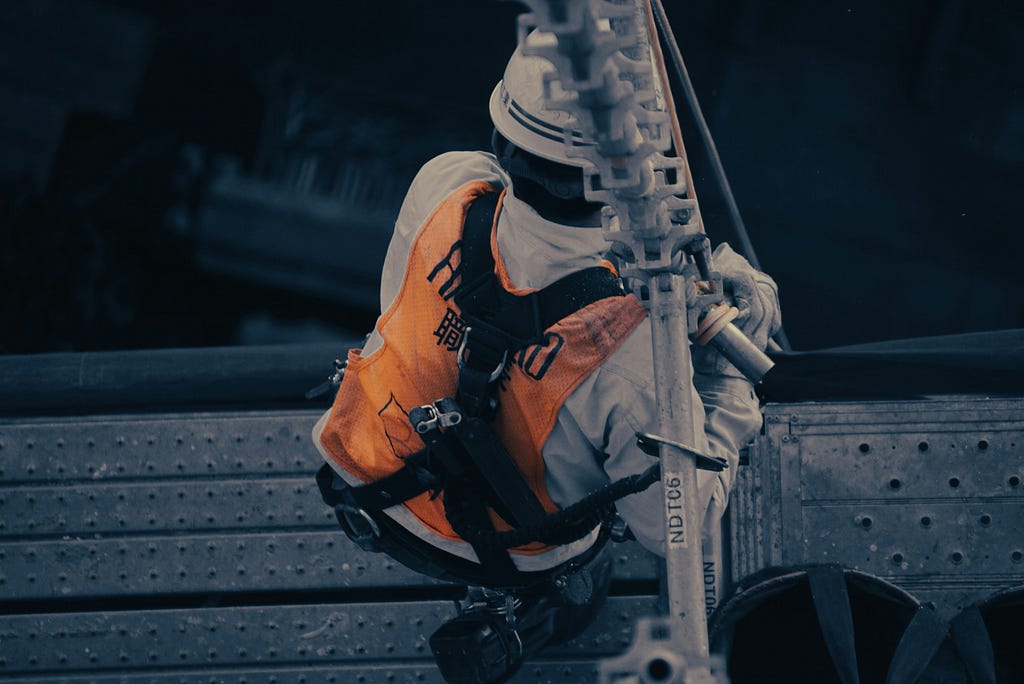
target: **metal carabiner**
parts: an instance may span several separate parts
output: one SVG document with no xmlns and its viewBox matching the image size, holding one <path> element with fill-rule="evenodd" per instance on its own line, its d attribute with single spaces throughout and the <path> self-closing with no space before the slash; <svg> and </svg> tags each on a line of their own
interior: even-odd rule
<svg viewBox="0 0 1024 684">
<path fill-rule="evenodd" d="M 346 504 L 337 504 L 334 509 L 339 517 L 339 522 L 343 519 L 347 534 L 361 549 L 368 551 L 376 551 L 375 540 L 380 539 L 382 535 L 379 525 L 373 519 L 365 509 Z"/>
<path fill-rule="evenodd" d="M 458 369 L 462 370 L 465 365 L 465 353 L 469 336 L 472 330 L 472 326 L 467 326 L 464 331 L 456 356 Z M 495 368 L 490 374 L 488 380 L 489 383 L 495 382 L 501 375 L 507 362 L 508 356 L 508 349 L 505 349 L 499 362 Z"/>
<path fill-rule="evenodd" d="M 416 420 L 414 427 L 417 433 L 421 435 L 425 434 L 439 427 L 439 413 L 433 404 L 428 404 L 415 408 L 410 413 L 410 418 L 415 417 L 417 411 L 421 411 L 426 414 L 426 418 Z"/>
</svg>

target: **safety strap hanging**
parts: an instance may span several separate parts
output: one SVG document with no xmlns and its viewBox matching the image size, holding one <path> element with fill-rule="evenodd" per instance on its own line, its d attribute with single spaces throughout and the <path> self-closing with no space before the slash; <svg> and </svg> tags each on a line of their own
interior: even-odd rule
<svg viewBox="0 0 1024 684">
<path fill-rule="evenodd" d="M 860 684 L 858 669 L 853 621 L 850 601 L 844 572 L 841 566 L 829 564 L 808 567 L 806 572 L 817 619 L 834 666 L 842 684 Z"/>
<path fill-rule="evenodd" d="M 967 671 L 971 684 L 996 684 L 997 680 L 994 649 L 991 636 L 978 607 L 979 606 L 968 606 L 950 622 L 949 633 Z"/>
</svg>

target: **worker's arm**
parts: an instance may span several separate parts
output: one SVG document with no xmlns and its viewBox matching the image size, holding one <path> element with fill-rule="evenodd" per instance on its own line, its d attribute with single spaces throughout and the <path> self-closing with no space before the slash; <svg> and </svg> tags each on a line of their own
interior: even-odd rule
<svg viewBox="0 0 1024 684">
<path fill-rule="evenodd" d="M 702 376 L 698 374 L 694 378 L 692 417 L 695 423 L 695 450 L 725 459 L 730 466 L 720 473 L 698 470 L 698 508 L 706 511 L 710 519 L 717 520 L 724 510 L 738 464 L 738 451 L 751 441 L 760 428 L 762 419 L 758 401 L 746 379 L 723 376 Z M 636 446 L 636 432 L 656 432 L 657 412 L 652 383 L 635 394 L 632 402 L 613 413 L 608 424 L 607 458 L 603 466 L 609 478 L 613 480 L 641 471 L 655 461 Z M 644 492 L 622 499 L 616 506 L 641 544 L 655 553 L 664 555 L 664 500 L 660 481 Z"/>
<path fill-rule="evenodd" d="M 693 346 L 693 385 L 692 416 L 695 423 L 695 442 L 692 446 L 698 451 L 725 459 L 730 466 L 721 473 L 698 471 L 698 504 L 709 522 L 717 522 L 724 511 L 738 465 L 738 453 L 754 438 L 763 423 L 759 402 L 749 381 L 713 348 Z M 715 251 L 715 267 L 722 273 L 727 297 L 741 311 L 735 323 L 762 350 L 781 324 L 776 284 L 770 277 L 752 268 L 749 263 L 725 244 Z M 612 480 L 639 471 L 651 461 L 635 447 L 635 431 L 655 432 L 658 424 L 653 381 L 644 384 L 634 372 L 630 377 L 637 390 L 632 400 L 620 409 L 618 418 L 609 420 L 608 458 L 604 467 Z M 643 493 L 622 500 L 617 507 L 643 546 L 659 553 L 664 553 L 664 505 L 660 483 Z M 634 368 L 644 362 L 638 359 L 626 359 L 624 365 Z"/>
</svg>

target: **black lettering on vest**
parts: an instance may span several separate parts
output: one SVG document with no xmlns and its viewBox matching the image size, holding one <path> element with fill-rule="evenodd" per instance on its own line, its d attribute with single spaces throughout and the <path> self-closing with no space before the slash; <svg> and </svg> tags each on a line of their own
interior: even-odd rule
<svg viewBox="0 0 1024 684">
<path fill-rule="evenodd" d="M 465 321 L 461 319 L 457 312 L 451 308 L 447 308 L 446 312 L 438 326 L 433 333 L 437 340 L 437 346 L 444 345 L 448 351 L 456 351 L 461 344 L 467 327 Z"/>
<path fill-rule="evenodd" d="M 448 269 L 448 278 L 441 285 L 438 290 L 438 294 L 447 300 L 454 296 L 456 290 L 455 285 L 456 280 L 461 276 L 462 270 L 462 265 L 461 260 L 458 266 L 454 266 L 452 262 L 456 253 L 460 251 L 462 242 L 459 240 L 453 243 L 445 257 L 435 265 L 427 277 L 428 282 L 433 283 L 436 277 L 444 270 Z"/>
<path fill-rule="evenodd" d="M 539 344 L 524 348 L 515 357 L 516 364 L 520 367 L 527 376 L 539 381 L 544 377 L 557 355 L 564 345 L 565 341 L 563 337 L 557 333 L 547 332 L 544 336 L 543 341 Z"/>
</svg>

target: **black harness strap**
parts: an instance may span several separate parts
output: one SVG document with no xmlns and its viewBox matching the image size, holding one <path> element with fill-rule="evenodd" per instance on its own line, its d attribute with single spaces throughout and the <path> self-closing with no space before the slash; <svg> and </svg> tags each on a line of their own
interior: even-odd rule
<svg viewBox="0 0 1024 684">
<path fill-rule="evenodd" d="M 496 533 L 494 525 L 488 513 L 487 502 L 478 484 L 469 477 L 456 478 L 445 487 L 444 497 L 445 514 L 449 522 L 456 520 L 465 520 L 472 529 L 492 534 Z M 472 547 L 480 563 L 495 583 L 514 584 L 517 570 L 507 549 L 481 544 L 474 540 L 463 537 Z"/>
<path fill-rule="evenodd" d="M 535 526 L 499 532 L 474 529 L 462 520 L 449 518 L 454 530 L 462 537 L 476 546 L 510 548 L 534 542 L 556 545 L 567 544 L 579 539 L 599 524 L 610 512 L 608 507 L 620 498 L 643 491 L 660 479 L 660 464 L 655 464 L 643 472 L 623 478 L 605 486 L 566 508 L 547 515 L 545 519 Z"/>
<path fill-rule="evenodd" d="M 371 512 L 379 511 L 401 503 L 422 493 L 440 486 L 438 477 L 426 469 L 425 465 L 428 461 L 428 451 L 424 449 L 406 458 L 404 466 L 392 474 L 365 485 L 336 487 L 331 485 L 333 472 L 327 464 L 323 465 L 317 477 L 319 483 L 323 478 L 327 479 L 321 486 L 321 492 L 325 502 L 330 506 L 345 505 Z"/>
<path fill-rule="evenodd" d="M 523 527 L 535 525 L 547 518 L 547 513 L 511 456 L 486 422 L 480 417 L 467 417 L 454 429 L 456 437 L 495 496 L 501 503 L 512 519 L 507 522 L 516 527 Z"/>
<path fill-rule="evenodd" d="M 806 571 L 815 610 L 823 636 L 837 674 L 842 684 L 859 684 L 859 678 L 851 607 L 844 572 L 841 566 L 835 565 L 810 566 Z"/>
<path fill-rule="evenodd" d="M 431 408 L 436 416 L 436 408 L 423 406 L 413 408 L 409 413 L 409 419 L 426 446 L 429 453 L 440 465 L 442 470 L 448 477 L 458 477 L 463 475 L 465 471 L 464 464 L 450 442 L 451 441 L 441 430 L 436 418 L 427 413 L 427 409 Z"/>
<path fill-rule="evenodd" d="M 911 684 L 918 681 L 939 649 L 947 635 L 949 625 L 936 614 L 935 610 L 920 604 L 906 627 L 894 654 L 885 679 L 885 684 Z"/>
<path fill-rule="evenodd" d="M 987 627 L 977 606 L 969 606 L 964 609 L 951 621 L 949 632 L 953 642 L 967 670 L 971 684 L 996 684 L 997 680 L 996 673 L 994 648 Z"/>
<path fill-rule="evenodd" d="M 458 353 L 459 377 L 456 399 L 467 415 L 474 416 L 491 416 L 496 408 L 492 400 L 492 387 L 496 372 L 500 373 L 507 361 L 509 350 L 518 347 L 520 342 L 515 335 L 487 322 L 500 307 L 500 301 L 494 287 L 493 258 L 490 246 L 490 237 L 496 216 L 498 192 L 489 192 L 472 201 L 464 220 L 460 251 L 460 264 L 461 280 L 453 298 L 468 329 L 464 334 L 463 344 Z M 525 313 L 532 323 L 537 321 L 533 311 L 521 310 L 517 319 Z"/>
<path fill-rule="evenodd" d="M 544 331 L 567 316 L 601 299 L 626 294 L 620 279 L 608 268 L 595 266 L 571 273 L 539 291 L 524 295 L 514 295 L 503 288 L 494 272 L 495 262 L 491 247 L 491 236 L 498 194 L 489 193 L 474 201 L 467 213 L 464 225 L 461 248 L 461 283 L 453 297 L 463 316 L 476 331 L 485 332 L 491 338 L 482 344 L 514 350 L 542 341 Z M 499 354 L 480 365 L 481 369 L 492 368 L 500 358 Z"/>
</svg>

